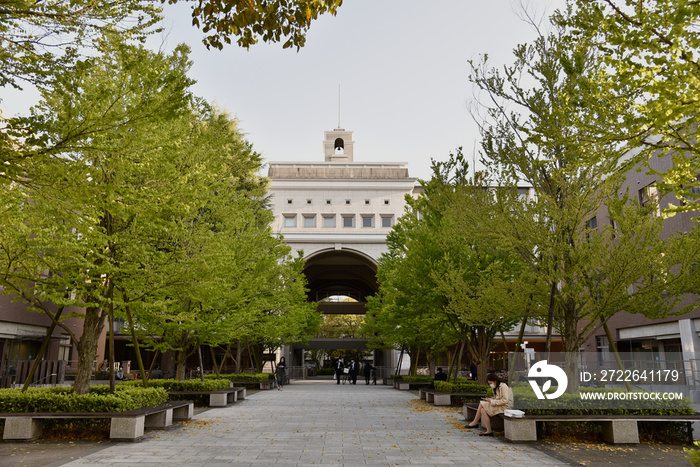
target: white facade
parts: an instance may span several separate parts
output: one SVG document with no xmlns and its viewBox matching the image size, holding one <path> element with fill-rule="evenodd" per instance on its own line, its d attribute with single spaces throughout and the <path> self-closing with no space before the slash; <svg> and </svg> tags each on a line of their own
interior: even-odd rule
<svg viewBox="0 0 700 467">
<path fill-rule="evenodd" d="M 416 179 L 409 177 L 407 163 L 354 162 L 352 132 L 341 129 L 325 132 L 324 150 L 325 162 L 271 162 L 269 167 L 270 191 L 274 215 L 273 229 L 275 233 L 282 235 L 295 252 L 303 249 L 306 258 L 317 252 L 331 250 L 351 250 L 372 258 L 376 262 L 381 253 L 386 251 L 386 237 L 397 220 L 404 212 L 406 206 L 405 195 L 413 195 L 416 188 Z"/>
</svg>

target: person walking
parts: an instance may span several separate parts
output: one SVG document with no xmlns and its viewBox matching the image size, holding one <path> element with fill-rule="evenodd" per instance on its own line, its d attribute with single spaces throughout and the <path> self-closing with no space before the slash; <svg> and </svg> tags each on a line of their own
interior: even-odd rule
<svg viewBox="0 0 700 467">
<path fill-rule="evenodd" d="M 337 384 L 339 385 L 341 381 L 341 377 L 343 376 L 344 364 L 342 358 L 338 358 L 338 359 L 335 365 L 335 371 Z"/>
<path fill-rule="evenodd" d="M 370 379 L 372 370 L 376 368 L 372 366 L 369 361 L 366 361 L 363 369 L 366 383 L 366 385 L 370 385 Z"/>
<path fill-rule="evenodd" d="M 358 364 L 354 359 L 351 359 L 349 370 L 350 378 L 352 382 L 352 384 L 356 384 L 358 372 L 359 371 Z"/>
<path fill-rule="evenodd" d="M 470 376 L 471 380 L 476 381 L 478 376 L 477 371 L 477 367 L 473 361 L 470 366 Z"/>
<path fill-rule="evenodd" d="M 279 363 L 277 364 L 276 371 L 277 382 L 278 386 L 278 390 L 283 390 L 284 385 L 286 381 L 286 370 L 287 366 L 286 364 L 285 357 L 281 357 Z"/>
</svg>

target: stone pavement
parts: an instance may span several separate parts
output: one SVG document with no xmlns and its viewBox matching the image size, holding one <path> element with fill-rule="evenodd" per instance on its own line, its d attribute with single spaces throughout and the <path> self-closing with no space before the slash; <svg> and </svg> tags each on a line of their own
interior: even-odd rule
<svg viewBox="0 0 700 467">
<path fill-rule="evenodd" d="M 478 431 L 465 431 L 457 407 L 441 410 L 429 408 L 417 401 L 415 393 L 378 385 L 336 385 L 334 381 L 320 381 L 297 381 L 281 390 L 260 391 L 250 395 L 246 400 L 231 406 L 202 412 L 191 421 L 164 431 L 148 431 L 145 440 L 135 443 L 117 443 L 65 465 L 208 466 L 281 466 L 334 465 L 338 466 L 385 465 L 435 466 L 456 465 L 482 466 L 517 465 L 521 467 L 564 464 L 530 446 L 509 444 L 502 439 L 477 436 Z"/>
</svg>

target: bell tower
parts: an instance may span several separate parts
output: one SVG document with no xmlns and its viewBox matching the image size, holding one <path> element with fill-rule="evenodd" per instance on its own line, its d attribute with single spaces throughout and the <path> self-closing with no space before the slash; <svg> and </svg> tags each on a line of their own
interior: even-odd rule
<svg viewBox="0 0 700 467">
<path fill-rule="evenodd" d="M 353 162 L 353 148 L 354 142 L 352 139 L 353 132 L 341 128 L 337 128 L 331 131 L 325 131 L 324 134 L 325 139 L 323 143 L 325 159 L 326 162 Z"/>
</svg>

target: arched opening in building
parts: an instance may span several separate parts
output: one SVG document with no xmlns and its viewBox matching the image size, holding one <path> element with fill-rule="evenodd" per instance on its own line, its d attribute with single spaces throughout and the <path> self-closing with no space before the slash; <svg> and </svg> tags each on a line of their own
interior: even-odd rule
<svg viewBox="0 0 700 467">
<path fill-rule="evenodd" d="M 389 352 L 377 351 L 367 349 L 367 336 L 362 335 L 362 325 L 367 309 L 367 298 L 379 291 L 376 276 L 377 264 L 373 258 L 358 251 L 329 249 L 315 253 L 306 258 L 304 273 L 307 279 L 308 301 L 317 304 L 318 310 L 324 315 L 321 333 L 306 344 L 294 346 L 292 350 L 292 365 L 303 365 L 306 376 L 322 375 L 330 379 L 334 363 L 341 357 L 346 363 L 352 358 L 361 362 L 369 361 L 373 366 L 383 369 L 379 374 L 383 377 L 384 367 L 388 373 L 391 364 Z"/>
<path fill-rule="evenodd" d="M 341 138 L 336 138 L 334 144 L 334 148 L 336 152 L 341 152 L 341 154 L 344 150 L 344 140 Z"/>
</svg>

